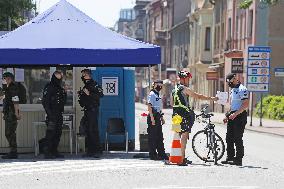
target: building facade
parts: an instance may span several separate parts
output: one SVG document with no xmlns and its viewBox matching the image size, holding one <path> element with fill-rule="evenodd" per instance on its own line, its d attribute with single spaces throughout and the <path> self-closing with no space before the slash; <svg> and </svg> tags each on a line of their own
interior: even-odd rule
<svg viewBox="0 0 284 189">
<path fill-rule="evenodd" d="M 189 15 L 188 15 L 190 35 L 189 60 L 189 68 L 191 73 L 193 73 L 192 85 L 193 91 L 206 95 L 210 95 L 210 86 L 213 84 L 206 79 L 206 72 L 209 71 L 209 66 L 212 62 L 212 45 L 211 41 L 212 37 L 213 11 L 213 5 L 208 1 L 202 1 L 196 0 L 191 2 L 191 11 Z M 200 108 L 204 102 L 198 101 L 193 101 L 193 106 L 196 108 Z"/>
</svg>

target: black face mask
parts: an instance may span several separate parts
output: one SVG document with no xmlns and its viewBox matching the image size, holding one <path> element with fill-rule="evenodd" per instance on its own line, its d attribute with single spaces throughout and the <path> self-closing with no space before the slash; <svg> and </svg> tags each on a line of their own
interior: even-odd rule
<svg viewBox="0 0 284 189">
<path fill-rule="evenodd" d="M 162 88 L 162 86 L 157 86 L 155 89 L 159 92 Z"/>
<path fill-rule="evenodd" d="M 81 78 L 81 80 L 85 83 L 86 80 L 85 79 L 83 75 Z"/>
<path fill-rule="evenodd" d="M 234 88 L 234 86 L 233 82 L 228 82 L 228 86 L 231 88 Z"/>
<path fill-rule="evenodd" d="M 238 88 L 240 84 L 240 82 L 237 83 L 239 84 L 234 85 L 233 82 L 228 82 L 228 86 L 231 88 Z"/>
<path fill-rule="evenodd" d="M 84 84 L 86 84 L 89 79 L 85 79 L 83 75 L 81 78 Z"/>
<path fill-rule="evenodd" d="M 51 80 L 53 84 L 54 83 L 55 85 L 62 86 L 62 79 L 63 78 L 59 79 L 54 75 L 53 75 Z"/>
</svg>

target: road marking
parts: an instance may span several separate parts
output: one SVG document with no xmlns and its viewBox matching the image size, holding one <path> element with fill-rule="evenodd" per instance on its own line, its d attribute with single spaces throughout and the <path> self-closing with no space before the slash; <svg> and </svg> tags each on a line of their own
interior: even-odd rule
<svg viewBox="0 0 284 189">
<path fill-rule="evenodd" d="M 0 176 L 4 176 L 22 174 L 47 173 L 59 173 L 74 172 L 97 171 L 122 170 L 130 169 L 137 170 L 163 169 L 167 170 L 168 169 L 185 169 L 185 168 L 194 172 L 194 170 L 209 169 L 219 169 L 222 167 L 213 166 L 191 165 L 187 167 L 182 167 L 174 165 L 170 166 L 166 165 L 162 162 L 153 161 L 145 160 L 113 159 L 104 159 L 100 160 L 74 160 L 52 161 L 26 162 L 22 162 L 2 163 L 0 169 Z"/>
<path fill-rule="evenodd" d="M 171 186 L 154 187 L 138 188 L 134 188 L 137 189 L 218 189 L 222 188 L 229 189 L 256 189 L 260 187 L 256 186 L 198 186 L 194 187 L 186 186 L 175 186 L 171 185 Z"/>
</svg>

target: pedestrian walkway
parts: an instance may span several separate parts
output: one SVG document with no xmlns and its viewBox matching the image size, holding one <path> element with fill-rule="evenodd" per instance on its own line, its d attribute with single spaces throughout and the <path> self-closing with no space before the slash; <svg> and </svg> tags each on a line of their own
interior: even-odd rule
<svg viewBox="0 0 284 189">
<path fill-rule="evenodd" d="M 180 166 L 171 166 L 165 165 L 164 161 L 151 161 L 147 158 L 132 158 L 139 153 L 134 152 L 130 153 L 110 152 L 112 153 L 105 154 L 100 158 L 84 158 L 76 157 L 73 155 L 66 155 L 65 159 L 46 160 L 44 159 L 32 159 L 30 154 L 21 155 L 20 159 L 3 161 L 0 162 L 0 177 L 19 175 L 27 175 L 50 174 L 57 173 L 62 174 L 72 172 L 88 172 L 105 171 L 128 170 L 130 169 L 139 171 L 140 170 L 162 169 L 166 168 L 171 169 L 180 169 Z M 189 165 L 190 169 L 199 169 L 217 169 L 220 167 L 209 167 L 202 165 L 196 164 L 190 166 Z"/>
<path fill-rule="evenodd" d="M 246 130 L 248 130 L 263 133 L 272 134 L 280 136 L 284 136 L 284 122 L 280 121 L 273 120 L 267 119 L 263 119 L 262 121 L 262 125 L 264 126 L 259 126 L 260 124 L 260 119 L 256 117 L 253 117 L 252 126 L 250 126 L 250 117 L 247 118 L 248 122 L 246 126 Z M 212 116 L 212 120 L 214 123 L 223 124 L 224 114 L 215 112 L 213 118 Z M 135 105 L 137 109 L 145 110 L 145 113 L 147 110 L 147 106 L 143 104 L 139 103 L 136 103 Z M 166 114 L 170 114 L 172 113 L 172 109 L 165 109 L 162 111 Z M 198 114 L 198 111 L 195 112 Z"/>
<path fill-rule="evenodd" d="M 264 126 L 260 126 L 260 119 L 256 117 L 253 117 L 252 122 L 252 126 L 250 126 L 250 124 L 251 118 L 249 117 L 247 118 L 248 122 L 246 126 L 246 130 L 254 131 L 264 133 L 273 134 L 275 135 L 284 136 L 284 122 L 280 121 L 265 119 L 262 120 L 262 125 Z M 223 124 L 224 114 L 215 112 L 213 117 L 212 120 L 215 123 Z"/>
</svg>

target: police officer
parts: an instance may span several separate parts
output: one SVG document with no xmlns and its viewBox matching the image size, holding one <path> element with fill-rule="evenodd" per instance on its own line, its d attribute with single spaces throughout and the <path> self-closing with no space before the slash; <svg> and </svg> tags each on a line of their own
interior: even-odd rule
<svg viewBox="0 0 284 189">
<path fill-rule="evenodd" d="M 14 76 L 13 74 L 9 72 L 5 72 L 3 75 L 3 90 L 4 96 L 2 96 L 3 100 L 3 114 L 4 114 L 3 118 L 5 121 L 5 135 L 9 144 L 10 150 L 10 152 L 2 157 L 2 159 L 14 159 L 18 158 L 17 151 L 16 133 L 17 125 L 17 121 L 21 119 L 19 108 L 19 99 L 17 87 L 14 81 Z"/>
<path fill-rule="evenodd" d="M 162 130 L 162 125 L 166 123 L 163 117 L 162 108 L 162 101 L 159 93 L 162 88 L 163 81 L 159 80 L 155 80 L 152 85 L 152 89 L 149 94 L 148 97 L 148 115 L 147 119 L 148 129 L 148 137 L 149 151 L 149 155 L 151 160 L 168 160 L 168 156 L 165 153 L 164 145 L 163 140 L 164 140 Z"/>
<path fill-rule="evenodd" d="M 63 117 L 62 115 L 64 111 L 64 106 L 66 102 L 66 91 L 63 89 L 62 84 L 63 73 L 61 71 L 57 70 L 53 73 L 50 83 L 47 84 L 44 89 L 43 93 L 43 97 L 42 104 L 45 110 L 47 115 L 47 118 L 46 123 L 47 121 L 46 139 L 47 143 L 44 149 L 44 158 L 49 159 L 59 158 L 63 158 L 64 156 L 62 154 L 58 153 L 57 149 L 59 144 L 62 132 L 63 121 Z"/>
<path fill-rule="evenodd" d="M 97 157 L 102 154 L 102 150 L 100 144 L 99 132 L 98 125 L 98 116 L 99 112 L 100 98 L 103 97 L 103 91 L 101 87 L 97 84 L 97 82 L 92 79 L 91 74 L 91 70 L 87 69 L 83 69 L 81 73 L 82 73 L 82 77 L 81 78 L 84 83 L 84 87 L 83 88 L 79 93 L 79 103 L 80 105 L 84 110 L 85 125 L 86 141 L 85 141 L 87 148 L 87 153 L 82 157 Z"/>
<path fill-rule="evenodd" d="M 180 165 L 182 166 L 186 166 L 192 162 L 186 159 L 185 157 L 185 153 L 187 141 L 189 138 L 189 133 L 191 133 L 191 129 L 194 123 L 195 119 L 195 115 L 189 104 L 189 98 L 188 100 L 189 95 L 190 97 L 202 100 L 208 100 L 215 101 L 219 99 L 216 97 L 209 97 L 195 92 L 191 89 L 189 87 L 189 83 L 192 76 L 190 72 L 183 70 L 185 71 L 180 71 L 178 74 L 180 81 L 175 87 L 172 92 L 172 102 L 171 100 L 173 107 L 173 116 L 177 114 L 181 116 L 182 117 L 181 130 L 181 149 L 182 153 L 183 161 Z"/>
<path fill-rule="evenodd" d="M 230 111 L 226 113 L 226 116 L 223 121 L 227 124 L 227 132 L 226 136 L 227 150 L 227 156 L 226 160 L 220 163 L 226 164 L 230 164 L 240 166 L 242 165 L 242 160 L 244 155 L 243 136 L 244 131 L 247 120 L 247 114 L 246 110 L 249 106 L 248 93 L 247 88 L 236 78 L 236 74 L 231 74 L 226 75 L 226 81 L 231 89 L 230 97 L 231 103 Z M 236 154 L 235 150 L 234 146 L 236 146 Z"/>
</svg>

